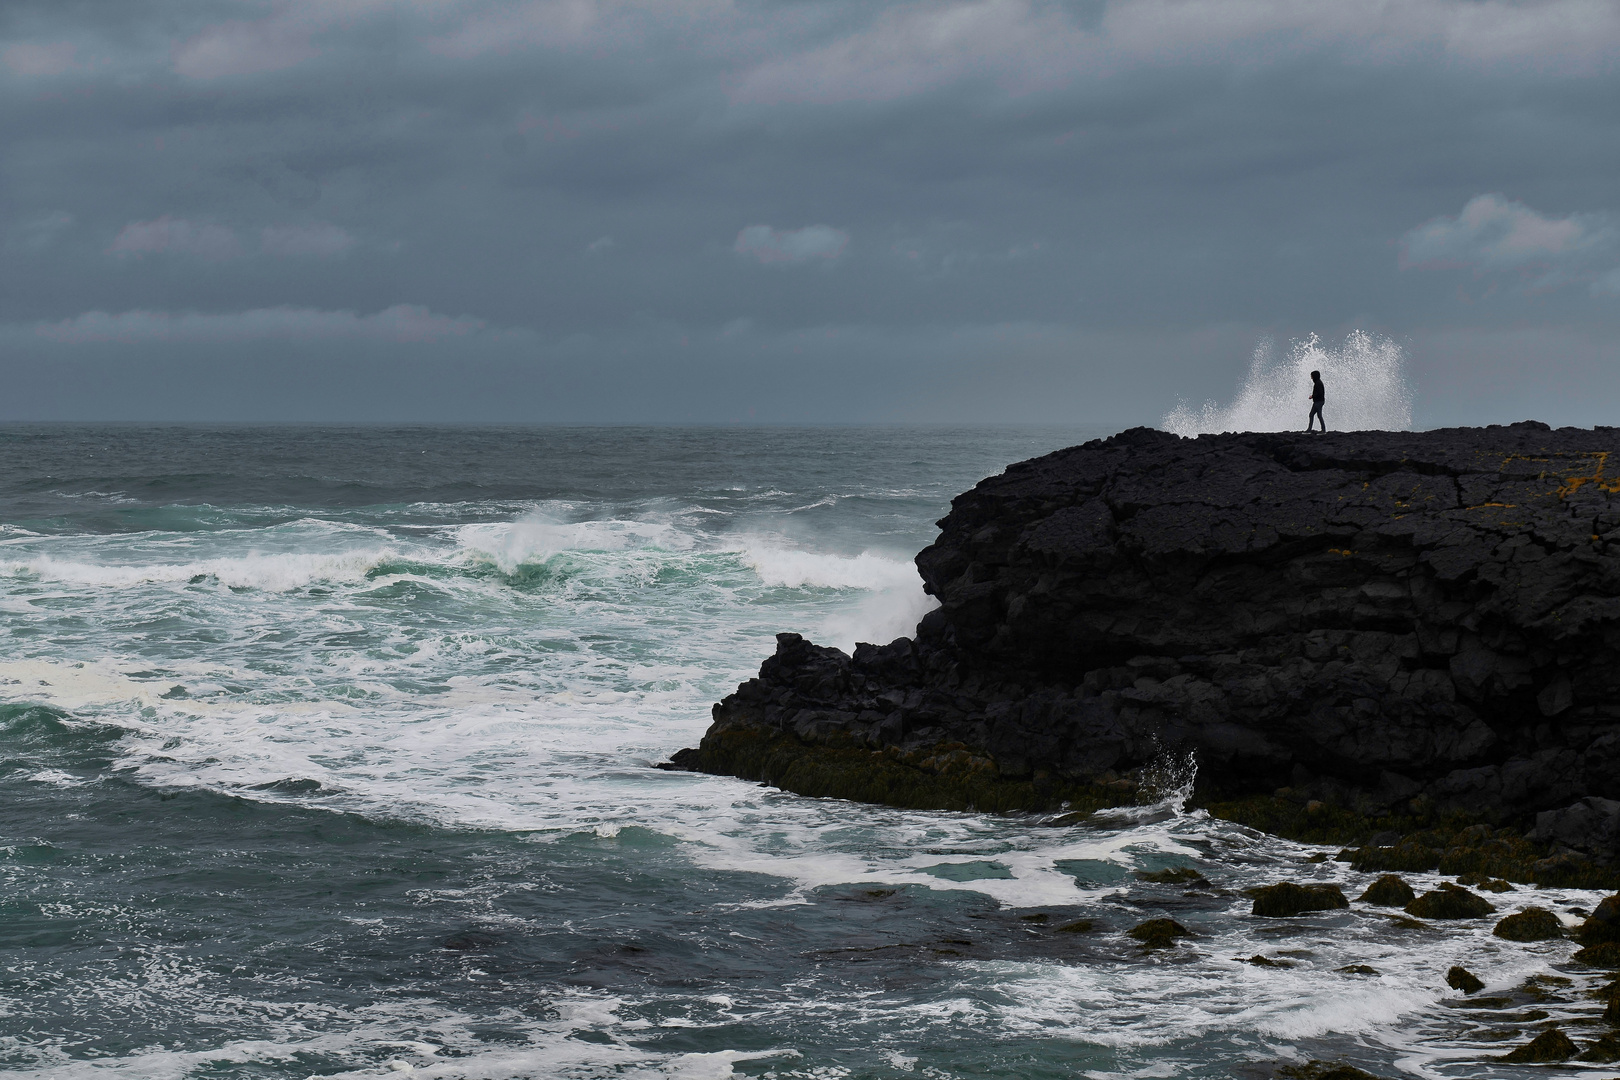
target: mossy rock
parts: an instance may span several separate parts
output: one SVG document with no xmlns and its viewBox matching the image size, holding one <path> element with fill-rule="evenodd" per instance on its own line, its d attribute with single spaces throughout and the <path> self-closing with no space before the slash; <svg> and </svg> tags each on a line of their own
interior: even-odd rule
<svg viewBox="0 0 1620 1080">
<path fill-rule="evenodd" d="M 1513 885 L 1504 879 L 1494 878 L 1488 874 L 1478 871 L 1460 875 L 1457 879 L 1457 884 L 1477 888 L 1481 890 L 1496 893 L 1515 891 Z"/>
<path fill-rule="evenodd" d="M 1575 936 L 1585 945 L 1595 945 L 1603 943 L 1620 941 L 1620 893 L 1604 898 L 1576 932 Z"/>
<path fill-rule="evenodd" d="M 1380 1080 L 1376 1075 L 1346 1064 L 1314 1060 L 1303 1066 L 1288 1066 L 1279 1070 L 1277 1076 L 1291 1080 Z"/>
<path fill-rule="evenodd" d="M 1272 959 L 1261 955 L 1255 955 L 1248 958 L 1243 962 L 1259 967 L 1282 968 L 1291 968 L 1297 966 L 1290 961 Z"/>
<path fill-rule="evenodd" d="M 944 743 L 904 754 L 895 748 L 871 750 L 848 740 L 842 745 L 807 744 L 791 735 L 759 727 L 737 726 L 708 732 L 694 753 L 681 752 L 679 767 L 759 781 L 802 795 L 839 798 L 911 809 L 998 812 L 1067 810 L 1078 813 L 1135 802 L 1133 794 L 1089 784 L 1043 783 L 1002 778 L 992 760 L 959 744 Z"/>
<path fill-rule="evenodd" d="M 1609 969 L 1620 969 L 1620 942 L 1609 941 L 1579 949 L 1572 957 L 1574 961 L 1593 967 Z"/>
<path fill-rule="evenodd" d="M 1485 984 L 1470 972 L 1461 966 L 1453 966 L 1447 971 L 1446 980 L 1448 986 L 1466 995 L 1470 995 L 1482 989 Z"/>
<path fill-rule="evenodd" d="M 1620 1060 L 1620 1038 L 1613 1034 L 1606 1034 L 1593 1042 L 1578 1056 L 1578 1060 L 1597 1063 L 1612 1063 Z"/>
<path fill-rule="evenodd" d="M 1348 908 L 1349 904 L 1339 886 L 1331 884 L 1300 885 L 1295 883 L 1285 882 L 1246 891 L 1253 899 L 1252 914 L 1265 917 L 1290 917 L 1306 912 Z"/>
<path fill-rule="evenodd" d="M 1127 931 L 1127 936 L 1140 941 L 1148 950 L 1172 946 L 1177 938 L 1191 936 L 1191 931 L 1172 919 L 1161 918 L 1147 921 Z"/>
<path fill-rule="evenodd" d="M 1480 918 L 1495 912 L 1494 906 L 1470 890 L 1448 883 L 1444 883 L 1437 889 L 1423 894 L 1407 904 L 1403 909 L 1408 914 L 1419 918 L 1438 919 L 1463 919 Z"/>
<path fill-rule="evenodd" d="M 1517 992 L 1543 1001 L 1552 1000 L 1568 1000 L 1561 995 L 1572 985 L 1573 980 L 1566 977 L 1547 974 L 1538 974 L 1528 977 L 1520 986 Z"/>
<path fill-rule="evenodd" d="M 1375 880 L 1358 899 L 1363 902 L 1380 906 L 1403 907 L 1416 899 L 1416 894 L 1409 884 L 1395 874 L 1384 874 Z"/>
<path fill-rule="evenodd" d="M 1498 1059 L 1510 1063 L 1545 1063 L 1566 1061 L 1576 1056 L 1578 1049 L 1571 1039 L 1555 1026 L 1543 1032 L 1529 1043 Z"/>
<path fill-rule="evenodd" d="M 1351 860 L 1352 869 L 1362 872 L 1380 871 L 1423 872 L 1437 869 L 1440 862 L 1441 852 L 1437 849 L 1413 840 L 1404 840 L 1399 844 L 1388 847 L 1363 847 L 1355 850 Z"/>
<path fill-rule="evenodd" d="M 1055 928 L 1055 932 L 1060 933 L 1074 934 L 1087 933 L 1094 930 L 1094 920 L 1080 919 Z"/>
<path fill-rule="evenodd" d="M 1204 876 L 1196 869 L 1184 866 L 1175 868 L 1156 871 L 1137 871 L 1135 876 L 1142 881 L 1161 884 L 1169 884 L 1188 883 L 1205 881 Z"/>
<path fill-rule="evenodd" d="M 1563 925 L 1555 914 L 1543 908 L 1532 907 L 1507 916 L 1498 922 L 1493 930 L 1494 936 L 1513 941 L 1526 942 L 1559 939 L 1564 936 Z"/>
<path fill-rule="evenodd" d="M 1368 965 L 1362 964 L 1351 964 L 1335 970 L 1339 973 L 1366 976 L 1377 976 L 1381 974 L 1379 970 Z"/>
</svg>

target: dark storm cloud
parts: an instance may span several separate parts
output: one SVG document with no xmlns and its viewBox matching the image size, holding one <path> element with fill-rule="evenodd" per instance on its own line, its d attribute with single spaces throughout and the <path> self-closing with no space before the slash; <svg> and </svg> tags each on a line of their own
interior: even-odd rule
<svg viewBox="0 0 1620 1080">
<path fill-rule="evenodd" d="M 780 3 L 396 2 L 114 3 L 11 3 L 1 15 L 0 344 L 12 387 L 5 415 L 321 416 L 579 419 L 1054 419 L 1153 421 L 1176 400 L 1228 395 L 1257 339 L 1369 328 L 1408 345 L 1422 422 L 1512 418 L 1530 381 L 1620 356 L 1620 250 L 1616 246 L 1620 11 L 1590 2 L 1219 0 L 1094 2 Z M 1542 409 L 1552 421 L 1599 408 L 1589 399 Z M 1462 368 L 1472 383 L 1466 400 L 1450 391 Z"/>
</svg>

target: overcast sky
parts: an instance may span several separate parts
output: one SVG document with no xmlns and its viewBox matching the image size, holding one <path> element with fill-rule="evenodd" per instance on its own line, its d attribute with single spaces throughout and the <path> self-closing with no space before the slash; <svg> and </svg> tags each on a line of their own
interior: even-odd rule
<svg viewBox="0 0 1620 1080">
<path fill-rule="evenodd" d="M 0 9 L 0 418 L 603 421 L 1059 421 L 1152 424 L 1178 402 L 1231 398 L 1257 342 L 1368 330 L 1406 348 L 1419 426 L 1540 418 L 1556 423 L 1620 423 L 1620 5 L 1611 0 L 973 0 L 636 0 L 5 0 Z"/>
</svg>

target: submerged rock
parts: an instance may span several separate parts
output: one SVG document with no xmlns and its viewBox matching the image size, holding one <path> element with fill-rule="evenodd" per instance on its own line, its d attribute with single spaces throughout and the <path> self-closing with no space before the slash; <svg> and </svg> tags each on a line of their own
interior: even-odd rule
<svg viewBox="0 0 1620 1080">
<path fill-rule="evenodd" d="M 1294 1080 L 1380 1080 L 1373 1074 L 1346 1064 L 1314 1060 L 1302 1066 L 1287 1066 L 1278 1071 L 1278 1076 Z"/>
<path fill-rule="evenodd" d="M 1419 918 L 1440 919 L 1463 919 L 1478 918 L 1494 913 L 1495 907 L 1481 897 L 1467 889 L 1450 883 L 1442 883 L 1437 889 L 1423 894 L 1407 904 L 1404 909 L 1408 914 Z"/>
<path fill-rule="evenodd" d="M 1505 880 L 1494 878 L 1489 874 L 1481 871 L 1475 871 L 1459 875 L 1456 883 L 1463 886 L 1473 887 L 1492 892 L 1503 892 L 1514 891 L 1513 886 Z"/>
<path fill-rule="evenodd" d="M 1056 928 L 1055 932 L 1074 934 L 1091 932 L 1095 926 L 1093 920 L 1082 919 L 1070 922 Z"/>
<path fill-rule="evenodd" d="M 1578 1060 L 1599 1063 L 1612 1063 L 1620 1060 L 1620 1038 L 1613 1034 L 1606 1034 L 1588 1045 L 1587 1049 L 1579 1054 Z"/>
<path fill-rule="evenodd" d="M 1577 1046 L 1559 1029 L 1555 1027 L 1543 1032 L 1527 1044 L 1501 1057 L 1502 1061 L 1513 1063 L 1542 1063 L 1566 1061 L 1577 1054 Z"/>
<path fill-rule="evenodd" d="M 1363 902 L 1381 906 L 1403 907 L 1415 899 L 1416 894 L 1409 884 L 1395 874 L 1383 874 L 1358 898 Z"/>
<path fill-rule="evenodd" d="M 1198 883 L 1208 884 L 1203 875 L 1197 870 L 1190 867 L 1180 867 L 1158 871 L 1136 871 L 1136 877 L 1141 880 L 1152 883 L 1170 884 L 1183 883 L 1189 884 Z"/>
<path fill-rule="evenodd" d="M 1447 985 L 1467 995 L 1471 995 L 1483 988 L 1485 984 L 1470 972 L 1460 966 L 1453 966 L 1448 970 L 1446 978 Z"/>
<path fill-rule="evenodd" d="M 1166 917 L 1147 921 L 1127 931 L 1127 935 L 1141 942 L 1148 949 L 1162 948 L 1171 946 L 1177 938 L 1191 936 L 1191 931 L 1177 922 Z"/>
<path fill-rule="evenodd" d="M 1248 958 L 1244 961 L 1254 966 L 1277 968 L 1291 968 L 1297 965 L 1289 961 L 1272 959 L 1258 954 Z"/>
<path fill-rule="evenodd" d="M 1349 904 L 1339 886 L 1331 884 L 1312 884 L 1306 885 L 1285 882 L 1246 891 L 1253 899 L 1252 915 L 1272 917 L 1290 917 L 1306 912 L 1347 908 Z"/>
<path fill-rule="evenodd" d="M 1524 942 L 1556 939 L 1564 936 L 1563 924 L 1554 913 L 1539 907 L 1532 907 L 1507 916 L 1498 922 L 1493 930 L 1494 936 L 1509 940 Z"/>
<path fill-rule="evenodd" d="M 940 602 L 909 637 L 844 653 L 785 633 L 757 676 L 719 703 L 700 747 L 679 752 L 670 766 L 757 779 L 798 792 L 921 808 L 1074 811 L 1166 797 L 1196 776 L 1195 798 L 1220 815 L 1297 838 L 1336 843 L 1386 832 L 1400 841 L 1359 850 L 1360 869 L 1489 873 L 1495 878 L 1589 887 L 1620 875 L 1589 860 L 1559 861 L 1557 844 L 1612 860 L 1609 802 L 1620 797 L 1620 486 L 1604 473 L 1620 431 L 1559 429 L 1529 422 L 1505 427 L 1389 432 L 1225 434 L 1189 440 L 1141 428 L 1015 465 L 955 499 L 937 540 L 916 557 L 925 589 Z M 1155 767 L 1165 756 L 1190 764 L 1182 773 Z M 1535 827 L 1529 837 L 1497 826 Z"/>
</svg>

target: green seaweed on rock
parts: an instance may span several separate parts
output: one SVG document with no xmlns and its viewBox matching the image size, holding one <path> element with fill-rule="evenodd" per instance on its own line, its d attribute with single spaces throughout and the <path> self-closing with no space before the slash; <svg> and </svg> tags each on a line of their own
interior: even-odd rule
<svg viewBox="0 0 1620 1080">
<path fill-rule="evenodd" d="M 1543 1032 L 1529 1043 L 1501 1057 L 1502 1061 L 1513 1063 L 1545 1063 L 1566 1061 L 1577 1055 L 1577 1046 L 1560 1029 L 1553 1027 Z"/>
<path fill-rule="evenodd" d="M 943 744 L 905 755 L 896 749 L 876 750 L 856 746 L 851 739 L 842 746 L 807 744 L 791 735 L 748 728 L 729 728 L 707 733 L 698 749 L 702 770 L 759 781 L 805 796 L 841 798 L 908 809 L 998 812 L 1070 810 L 1083 812 L 1134 803 L 1133 793 L 1095 785 L 1002 778 L 993 760 L 958 744 Z"/>
<path fill-rule="evenodd" d="M 1147 950 L 1171 947 L 1177 938 L 1191 936 L 1191 931 L 1172 919 L 1161 918 L 1147 921 L 1127 931 L 1127 935 L 1141 942 Z"/>
</svg>

